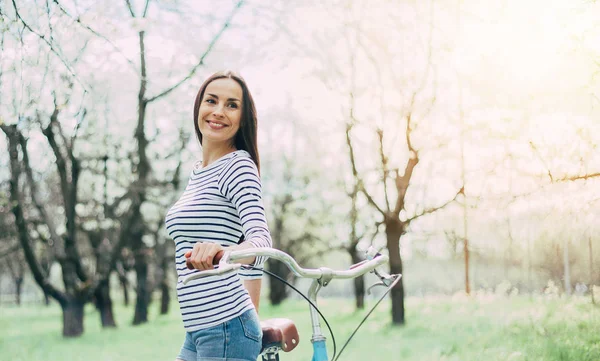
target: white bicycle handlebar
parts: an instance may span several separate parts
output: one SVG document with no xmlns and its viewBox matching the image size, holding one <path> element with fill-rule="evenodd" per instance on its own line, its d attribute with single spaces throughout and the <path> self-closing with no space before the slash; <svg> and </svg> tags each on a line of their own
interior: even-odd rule
<svg viewBox="0 0 600 361">
<path fill-rule="evenodd" d="M 218 265 L 214 270 L 202 271 L 194 273 L 185 277 L 182 282 L 186 284 L 193 280 L 204 277 L 224 274 L 233 270 L 239 269 L 242 265 L 238 263 L 233 263 L 237 260 L 251 257 L 264 256 L 278 260 L 284 263 L 296 276 L 306 278 L 319 279 L 325 276 L 331 279 L 353 279 L 375 269 L 388 261 L 388 256 L 381 254 L 374 255 L 372 259 L 366 260 L 352 266 L 346 270 L 334 270 L 324 267 L 313 269 L 304 268 L 300 267 L 294 258 L 288 254 L 279 250 L 272 248 L 251 248 L 247 249 L 234 251 L 225 251 Z"/>
</svg>

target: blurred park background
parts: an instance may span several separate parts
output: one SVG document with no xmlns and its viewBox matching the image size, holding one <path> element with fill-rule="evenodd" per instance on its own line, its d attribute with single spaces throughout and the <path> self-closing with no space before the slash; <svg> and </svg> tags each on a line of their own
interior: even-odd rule
<svg viewBox="0 0 600 361">
<path fill-rule="evenodd" d="M 363 259 L 362 253 L 370 244 L 390 255 L 389 271 L 404 277 L 365 327 L 347 360 L 568 360 L 600 360 L 600 154 L 600 2 L 587 0 L 422 0 L 235 0 L 101 0 L 0 0 L 0 359 L 122 360 L 140 357 L 133 351 L 143 349 L 147 359 L 173 359 L 184 337 L 175 295 L 174 244 L 164 232 L 164 214 L 185 188 L 190 171 L 202 153 L 193 133 L 192 107 L 197 90 L 206 77 L 221 69 L 237 70 L 246 78 L 258 108 L 262 182 L 274 246 L 296 257 L 301 266 L 344 268 Z M 382 290 L 365 291 L 375 281 L 368 277 L 351 282 L 335 282 L 323 290 L 323 303 L 343 336 L 349 334 Z M 290 290 L 265 276 L 261 315 L 294 318 L 306 330 L 300 352 L 281 359 L 298 360 L 309 358 L 308 309 Z M 271 260 L 266 268 L 308 290 L 306 282 L 294 279 L 283 265 Z"/>
</svg>

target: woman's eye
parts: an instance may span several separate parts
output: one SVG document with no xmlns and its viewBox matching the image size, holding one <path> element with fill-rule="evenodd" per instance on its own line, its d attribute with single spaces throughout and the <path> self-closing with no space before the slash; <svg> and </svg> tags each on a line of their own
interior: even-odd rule
<svg viewBox="0 0 600 361">
<path fill-rule="evenodd" d="M 210 98 L 205 101 L 206 102 L 212 104 L 216 103 L 215 102 L 215 100 Z"/>
<path fill-rule="evenodd" d="M 230 103 L 229 106 L 231 108 L 237 109 L 238 107 L 239 106 L 235 103 Z"/>
</svg>

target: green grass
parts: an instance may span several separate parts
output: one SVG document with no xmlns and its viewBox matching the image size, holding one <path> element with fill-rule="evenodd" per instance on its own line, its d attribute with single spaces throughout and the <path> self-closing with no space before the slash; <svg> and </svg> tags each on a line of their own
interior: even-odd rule
<svg viewBox="0 0 600 361">
<path fill-rule="evenodd" d="M 519 297 L 503 298 L 483 295 L 468 299 L 463 297 L 417 298 L 409 299 L 407 305 L 407 325 L 401 328 L 389 326 L 389 304 L 384 303 L 363 326 L 341 358 L 348 361 L 453 360 L 459 361 L 482 360 L 550 361 L 555 360 L 600 361 L 600 308 L 583 299 L 574 298 L 570 300 Z M 184 334 L 176 306 L 168 316 L 157 316 L 154 307 L 151 321 L 147 324 L 135 327 L 130 325 L 133 310 L 119 306 L 115 308 L 119 329 L 101 330 L 98 315 L 91 306 L 86 309 L 84 336 L 74 339 L 64 339 L 61 335 L 61 311 L 56 305 L 48 307 L 30 305 L 21 307 L 0 307 L 0 360 L 84 360 L 88 361 L 173 360 L 182 344 Z M 261 318 L 288 317 L 297 323 L 301 336 L 300 346 L 291 353 L 282 355 L 282 361 L 307 361 L 311 359 L 310 324 L 306 305 L 298 301 L 290 301 L 280 307 L 271 307 L 265 302 L 261 308 Z M 351 300 L 324 299 L 319 303 L 337 335 L 338 350 L 363 316 L 364 312 L 355 312 Z"/>
</svg>

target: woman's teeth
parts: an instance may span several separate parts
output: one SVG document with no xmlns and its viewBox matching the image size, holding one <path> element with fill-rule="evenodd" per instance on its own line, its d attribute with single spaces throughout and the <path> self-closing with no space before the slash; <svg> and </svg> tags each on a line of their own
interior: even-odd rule
<svg viewBox="0 0 600 361">
<path fill-rule="evenodd" d="M 217 123 L 209 121 L 208 122 L 209 126 L 214 129 L 221 129 L 226 126 L 225 125 L 221 123 Z"/>
</svg>

